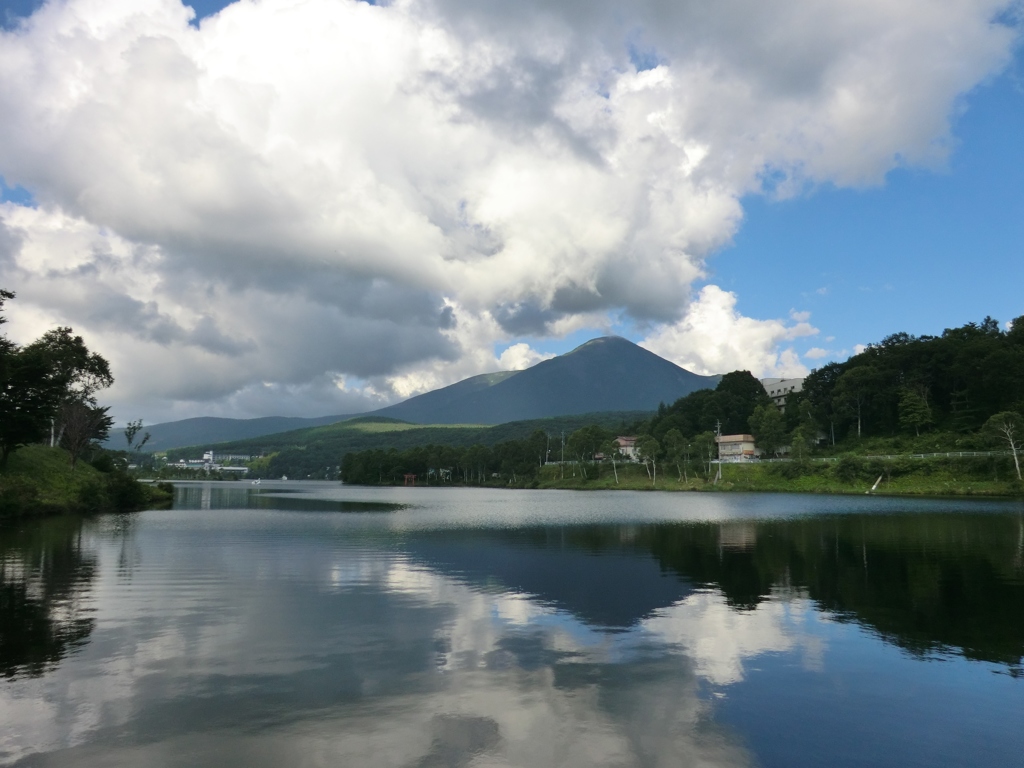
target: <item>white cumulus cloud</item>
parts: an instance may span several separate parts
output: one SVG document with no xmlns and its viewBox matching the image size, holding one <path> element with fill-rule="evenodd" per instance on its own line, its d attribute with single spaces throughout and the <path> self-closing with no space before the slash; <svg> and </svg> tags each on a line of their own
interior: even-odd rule
<svg viewBox="0 0 1024 768">
<path fill-rule="evenodd" d="M 771 376 L 790 377 L 807 375 L 808 371 L 793 348 L 781 346 L 800 337 L 816 335 L 819 331 L 808 323 L 809 313 L 796 313 L 800 317 L 791 323 L 780 320 L 758 320 L 743 316 L 736 308 L 737 295 L 712 285 L 704 287 L 689 306 L 686 314 L 679 322 L 662 327 L 642 342 L 642 346 L 694 372 L 708 374 L 744 369 L 759 377 Z"/>
<path fill-rule="evenodd" d="M 750 193 L 793 194 L 819 183 L 872 185 L 898 165 L 940 163 L 949 150 L 949 121 L 962 94 L 1006 64 L 1018 36 L 1000 20 L 1015 3 L 993 0 L 816 3 L 809 0 L 704 3 L 655 0 L 495 4 L 454 0 L 400 0 L 380 6 L 349 0 L 239 0 L 195 27 L 180 0 L 53 0 L 0 38 L 0 176 L 31 191 L 39 207 L 6 205 L 0 213 L 0 283 L 19 292 L 20 334 L 27 337 L 53 322 L 70 323 L 115 363 L 117 410 L 146 407 L 148 413 L 259 413 L 268 392 L 309 411 L 359 409 L 475 373 L 539 359 L 521 340 L 605 325 L 613 317 L 651 330 L 646 346 L 709 372 L 737 367 L 788 376 L 804 369 L 786 343 L 811 331 L 805 318 L 788 323 L 742 318 L 721 289 L 706 286 L 690 304 L 694 284 L 706 278 L 705 260 L 730 241 L 742 219 L 741 198 Z"/>
</svg>

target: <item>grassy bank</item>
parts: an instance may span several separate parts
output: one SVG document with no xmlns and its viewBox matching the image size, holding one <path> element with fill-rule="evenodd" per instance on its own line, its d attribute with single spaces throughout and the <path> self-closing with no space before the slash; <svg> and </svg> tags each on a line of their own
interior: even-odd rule
<svg viewBox="0 0 1024 768">
<path fill-rule="evenodd" d="M 545 466 L 535 487 L 570 489 L 603 489 L 836 493 L 865 493 L 881 478 L 876 492 L 883 494 L 935 496 L 1024 496 L 1024 486 L 1017 480 L 1008 457 L 875 460 L 845 457 L 835 462 L 798 462 L 722 464 L 722 480 L 716 484 L 690 472 L 682 480 L 675 465 L 659 465 L 656 479 L 652 479 L 643 465 L 619 465 L 617 483 L 611 465 L 586 466 L 586 477 L 580 467 Z"/>
<path fill-rule="evenodd" d="M 115 471 L 103 472 L 82 461 L 72 470 L 67 453 L 61 449 L 41 446 L 27 446 L 10 455 L 8 465 L 0 474 L 0 517 L 48 514 L 119 511 L 127 511 L 166 505 L 171 497 L 167 489 L 142 484 L 123 472 Z"/>
</svg>

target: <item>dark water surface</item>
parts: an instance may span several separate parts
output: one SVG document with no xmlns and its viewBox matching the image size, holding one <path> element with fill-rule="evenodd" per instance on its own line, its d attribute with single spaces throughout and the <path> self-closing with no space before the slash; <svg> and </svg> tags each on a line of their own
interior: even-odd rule
<svg viewBox="0 0 1024 768">
<path fill-rule="evenodd" d="M 1024 766 L 1024 506 L 1017 502 L 931 501 L 852 497 L 347 488 L 332 484 L 235 485 L 180 485 L 175 510 L 88 519 L 54 518 L 0 526 L 0 764 L 35 766 L 707 766 Z"/>
</svg>

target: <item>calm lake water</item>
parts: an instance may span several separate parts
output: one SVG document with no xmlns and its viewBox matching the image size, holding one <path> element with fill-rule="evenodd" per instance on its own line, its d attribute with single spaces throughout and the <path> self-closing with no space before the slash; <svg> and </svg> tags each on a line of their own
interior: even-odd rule
<svg viewBox="0 0 1024 768">
<path fill-rule="evenodd" d="M 1024 507 L 1018 502 L 932 501 L 853 497 L 348 488 L 335 484 L 179 485 L 175 509 L 89 519 L 53 518 L 0 527 L 0 764 L 33 766 L 694 766 L 1023 766 L 1024 755 Z"/>
</svg>

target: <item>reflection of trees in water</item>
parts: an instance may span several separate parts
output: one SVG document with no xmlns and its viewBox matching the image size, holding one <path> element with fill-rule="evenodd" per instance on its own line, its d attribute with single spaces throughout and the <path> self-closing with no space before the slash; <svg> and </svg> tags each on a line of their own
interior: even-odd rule
<svg viewBox="0 0 1024 768">
<path fill-rule="evenodd" d="M 407 508 L 407 504 L 364 500 L 355 501 L 319 498 L 310 494 L 290 489 L 259 488 L 240 483 L 234 487 L 216 486 L 206 483 L 192 486 L 175 485 L 174 509 L 193 509 L 208 510 L 231 509 L 263 509 L 283 511 L 374 512 L 396 511 Z"/>
<path fill-rule="evenodd" d="M 120 578 L 130 579 L 136 566 L 141 563 L 141 553 L 135 536 L 137 516 L 133 513 L 123 513 L 105 515 L 95 521 L 97 533 L 107 539 L 113 539 L 119 543 L 117 562 L 117 571 Z"/>
<path fill-rule="evenodd" d="M 9 678 L 25 675 L 41 675 L 61 660 L 73 649 L 85 643 L 94 626 L 94 619 L 85 615 L 84 603 L 96 570 L 96 557 L 82 548 L 82 522 L 79 518 L 62 517 L 27 523 L 24 527 L 0 529 L 0 675 Z"/>
<path fill-rule="evenodd" d="M 843 621 L 855 621 L 871 629 L 887 640 L 917 655 L 954 651 L 970 658 L 1005 664 L 1018 675 L 1024 658 L 1024 517 L 1013 514 L 852 514 L 769 521 L 734 521 L 726 523 L 669 523 L 644 526 L 576 526 L 465 534 L 537 549 L 573 549 L 597 554 L 613 552 L 655 556 L 662 569 L 696 585 L 720 590 L 733 610 L 751 610 L 781 588 L 807 596 Z M 615 559 L 607 559 L 605 569 L 620 568 Z M 582 607 L 565 604 L 566 608 L 582 616 Z M 431 534 L 452 539 L 456 532 Z"/>
<path fill-rule="evenodd" d="M 743 546 L 736 546 L 736 526 L 700 525 L 653 525 L 637 543 L 654 554 L 663 565 L 692 580 L 720 588 L 731 605 L 740 610 L 756 607 L 778 585 L 804 590 L 822 608 L 835 613 L 842 620 L 853 620 L 872 628 L 888 641 L 919 655 L 956 649 L 966 657 L 1007 664 L 1018 670 L 1024 657 L 1024 578 L 1020 553 L 1021 517 L 1014 515 L 979 514 L 905 514 L 897 515 L 849 515 L 756 523 L 756 536 L 747 530 Z"/>
</svg>

